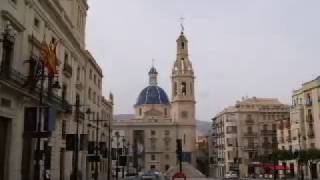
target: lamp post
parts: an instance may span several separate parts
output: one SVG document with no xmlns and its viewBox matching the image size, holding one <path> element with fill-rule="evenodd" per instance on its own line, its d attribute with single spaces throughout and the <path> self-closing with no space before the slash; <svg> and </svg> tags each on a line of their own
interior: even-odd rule
<svg viewBox="0 0 320 180">
<path fill-rule="evenodd" d="M 79 140 L 80 140 L 79 136 L 79 132 L 80 114 L 80 107 L 83 106 L 88 106 L 86 105 L 80 105 L 80 97 L 78 96 L 76 96 L 76 104 L 74 105 L 69 105 L 71 106 L 75 106 L 75 112 L 76 130 L 76 134 L 74 147 L 73 160 L 72 171 L 71 178 L 69 179 L 74 180 L 78 180 L 79 172 L 78 168 L 79 156 L 79 148 L 80 150 L 79 144 Z M 85 113 L 88 115 L 88 119 L 90 115 L 90 113 L 89 108 Z"/>
<path fill-rule="evenodd" d="M 36 180 L 40 179 L 40 161 L 42 160 L 41 143 L 41 139 L 40 134 L 42 131 L 42 110 L 45 105 L 43 102 L 44 81 L 46 78 L 50 79 L 53 77 L 50 75 L 45 75 L 45 67 L 44 63 L 41 64 L 40 77 L 40 82 L 39 101 L 39 111 L 37 120 L 37 124 L 36 128 L 38 135 L 37 134 L 36 153 L 36 161 L 34 171 L 34 179 Z M 51 84 L 47 85 L 53 88 L 59 89 L 60 87 L 60 86 L 57 80 L 52 87 Z M 48 93 L 50 93 L 50 87 L 48 90 Z"/>
<path fill-rule="evenodd" d="M 97 119 L 94 119 L 90 120 L 89 118 L 89 121 L 93 121 L 96 122 L 96 138 L 95 142 L 96 140 L 95 149 L 95 172 L 94 176 L 95 180 L 98 180 L 99 172 L 98 164 L 99 150 L 99 122 L 108 121 L 108 120 L 103 119 L 99 119 L 99 116 L 97 116 Z M 90 109 L 88 109 L 88 113 L 92 113 Z M 110 125 L 108 125 L 108 129 L 110 130 Z"/>
<path fill-rule="evenodd" d="M 111 140 L 111 118 L 108 125 L 108 173 L 107 171 L 108 180 L 111 180 L 111 167 L 112 169 L 111 164 L 111 147 L 112 149 Z"/>
</svg>

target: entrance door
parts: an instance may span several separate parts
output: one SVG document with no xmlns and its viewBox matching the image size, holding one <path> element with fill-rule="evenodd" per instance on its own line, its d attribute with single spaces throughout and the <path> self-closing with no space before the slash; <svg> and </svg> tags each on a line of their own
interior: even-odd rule
<svg viewBox="0 0 320 180">
<path fill-rule="evenodd" d="M 294 163 L 290 163 L 290 176 L 293 177 L 295 176 L 294 167 Z"/>
<path fill-rule="evenodd" d="M 5 162 L 6 152 L 7 146 L 7 142 L 6 144 L 7 139 L 8 125 L 8 120 L 10 119 L 5 118 L 0 116 L 0 145 L 1 143 L 0 150 L 0 180 L 4 180 Z"/>
<path fill-rule="evenodd" d="M 317 171 L 317 165 L 314 163 L 312 163 L 311 166 L 311 175 L 313 179 L 317 179 L 318 178 Z"/>
</svg>

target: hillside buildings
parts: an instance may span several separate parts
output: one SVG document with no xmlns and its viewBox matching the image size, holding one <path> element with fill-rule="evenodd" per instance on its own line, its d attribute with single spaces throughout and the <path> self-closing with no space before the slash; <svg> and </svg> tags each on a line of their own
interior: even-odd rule
<svg viewBox="0 0 320 180">
<path fill-rule="evenodd" d="M 106 175 L 108 167 L 106 149 L 108 141 L 113 114 L 113 101 L 112 94 L 108 100 L 102 96 L 102 81 L 103 75 L 101 69 L 92 56 L 85 48 L 85 36 L 86 14 L 88 9 L 87 0 L 36 1 L 30 0 L 19 1 L 13 0 L 0 1 L 0 24 L 5 31 L 1 38 L 0 59 L 0 164 L 0 179 L 14 180 L 19 179 L 42 179 L 49 176 L 51 180 L 62 180 L 77 176 L 81 176 L 91 180 L 96 172 L 101 176 Z M 100 148 L 99 151 L 92 151 L 93 144 Z M 91 158 L 94 152 L 98 152 L 98 157 Z M 89 140 L 89 150 L 86 144 Z"/>
<path fill-rule="evenodd" d="M 251 98 L 244 98 L 240 101 L 237 101 L 235 106 L 233 106 L 226 108 L 212 119 L 213 133 L 209 139 L 211 140 L 209 147 L 210 171 L 211 176 L 216 177 L 223 177 L 228 171 L 237 171 L 242 178 L 255 173 L 255 165 L 258 161 L 258 156 L 270 154 L 277 145 L 276 136 L 277 124 L 277 120 L 287 117 L 289 113 L 289 106 L 281 103 L 276 99 L 266 98 L 259 98 L 253 97 Z"/>
<path fill-rule="evenodd" d="M 172 69 L 171 79 L 172 85 L 172 97 L 170 101 L 165 91 L 158 84 L 157 80 L 158 72 L 153 65 L 148 73 L 149 77 L 149 85 L 141 91 L 134 106 L 134 114 L 132 118 L 126 119 L 120 117 L 116 117 L 114 123 L 114 131 L 125 131 L 126 142 L 132 145 L 132 150 L 129 150 L 131 159 L 129 163 L 131 167 L 135 167 L 137 171 L 153 169 L 164 172 L 170 168 L 176 166 L 177 162 L 176 153 L 176 140 L 181 138 L 183 152 L 182 157 L 183 161 L 188 162 L 194 165 L 195 163 L 196 136 L 195 131 L 196 122 L 195 118 L 196 112 L 195 104 L 196 102 L 194 92 L 194 73 L 191 62 L 189 58 L 188 45 L 188 40 L 182 31 L 177 40 L 177 51 L 176 60 Z"/>
</svg>

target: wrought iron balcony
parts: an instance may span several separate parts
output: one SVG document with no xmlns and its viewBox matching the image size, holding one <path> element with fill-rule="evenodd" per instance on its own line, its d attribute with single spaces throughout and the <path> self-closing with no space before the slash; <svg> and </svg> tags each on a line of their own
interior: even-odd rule
<svg viewBox="0 0 320 180">
<path fill-rule="evenodd" d="M 37 85 L 31 90 L 29 86 L 26 86 L 27 78 L 27 77 L 18 71 L 13 68 L 9 70 L 10 72 L 4 76 L 3 74 L 0 74 L 0 83 L 9 86 L 9 87 L 15 89 L 13 90 L 19 91 L 25 95 L 37 99 L 39 98 L 40 91 L 39 84 L 37 87 Z M 62 98 L 52 94 L 49 97 L 47 93 L 43 93 L 43 97 L 44 103 L 51 105 L 57 109 L 66 112 L 70 109 L 70 105 L 67 101 L 63 101 Z M 44 92 L 47 92 L 47 90 L 44 90 Z M 1 70 L 1 65 L 0 68 Z"/>
</svg>

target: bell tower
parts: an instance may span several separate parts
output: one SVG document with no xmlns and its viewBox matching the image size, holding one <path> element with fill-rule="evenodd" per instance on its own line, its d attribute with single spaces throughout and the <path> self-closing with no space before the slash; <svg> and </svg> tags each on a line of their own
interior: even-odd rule
<svg viewBox="0 0 320 180">
<path fill-rule="evenodd" d="M 188 45 L 188 41 L 184 34 L 182 25 L 182 30 L 177 40 L 176 39 L 177 46 L 177 50 L 176 59 L 173 66 L 171 79 L 172 83 L 172 93 L 171 114 L 173 121 L 176 126 L 176 138 L 181 139 L 182 145 L 182 160 L 191 164 L 195 166 L 196 162 L 195 159 L 196 146 L 195 148 L 196 140 L 196 131 L 195 104 L 196 104 L 194 92 L 194 73 L 191 62 L 189 58 Z"/>
<path fill-rule="evenodd" d="M 174 117 L 173 118 L 176 123 L 180 124 L 184 124 L 195 125 L 195 107 L 194 84 L 194 79 L 195 79 L 191 61 L 190 62 L 188 51 L 188 41 L 182 30 L 181 33 L 176 42 L 177 44 L 177 50 L 176 59 L 172 71 L 172 109 Z"/>
</svg>

